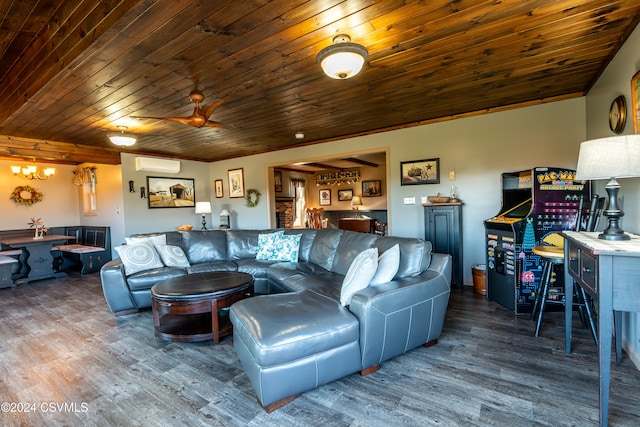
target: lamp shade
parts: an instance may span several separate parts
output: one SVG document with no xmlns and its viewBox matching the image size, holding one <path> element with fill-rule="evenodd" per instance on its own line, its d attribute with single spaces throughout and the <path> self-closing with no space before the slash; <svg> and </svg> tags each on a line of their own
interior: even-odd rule
<svg viewBox="0 0 640 427">
<path fill-rule="evenodd" d="M 576 179 L 581 180 L 596 180 L 603 179 L 635 177 L 640 176 L 640 135 L 622 135 L 591 140 L 581 143 L 576 173 Z"/>
<path fill-rule="evenodd" d="M 363 205 L 362 200 L 360 196 L 353 196 L 352 200 L 351 201 L 351 206 L 359 206 Z"/>
<path fill-rule="evenodd" d="M 125 133 L 125 130 L 128 128 L 125 126 L 118 126 L 121 132 L 115 133 L 108 133 L 107 136 L 113 144 L 125 147 L 126 146 L 131 146 L 135 144 L 137 140 L 136 136 L 131 134 Z"/>
<path fill-rule="evenodd" d="M 209 202 L 196 202 L 195 209 L 195 213 L 198 214 L 202 214 L 211 213 L 211 203 Z"/>
<path fill-rule="evenodd" d="M 364 46 L 350 42 L 350 37 L 346 35 L 337 35 L 333 40 L 334 44 L 323 49 L 317 54 L 317 61 L 321 66 L 325 74 L 330 77 L 336 79 L 346 79 L 354 76 L 360 72 L 368 55 L 368 51 Z"/>
</svg>

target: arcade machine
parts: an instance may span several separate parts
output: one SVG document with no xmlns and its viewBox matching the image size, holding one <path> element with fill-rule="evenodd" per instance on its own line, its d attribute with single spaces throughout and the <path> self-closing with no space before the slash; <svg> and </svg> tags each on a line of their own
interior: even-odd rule
<svg viewBox="0 0 640 427">
<path fill-rule="evenodd" d="M 502 206 L 498 215 L 485 221 L 487 260 L 487 297 L 517 314 L 531 312 L 535 299 L 535 294 L 542 271 L 542 260 L 532 252 L 533 247 L 558 237 L 555 233 L 563 230 L 574 229 L 577 213 L 580 206 L 588 206 L 591 192 L 590 181 L 576 181 L 574 170 L 546 167 L 539 167 L 529 170 L 502 174 Z M 562 274 L 556 274 L 556 280 L 562 280 Z"/>
</svg>

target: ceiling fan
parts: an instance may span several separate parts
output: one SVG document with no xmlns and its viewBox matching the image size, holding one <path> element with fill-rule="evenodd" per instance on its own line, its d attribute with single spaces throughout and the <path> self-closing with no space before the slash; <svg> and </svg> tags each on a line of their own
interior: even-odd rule
<svg viewBox="0 0 640 427">
<path fill-rule="evenodd" d="M 209 116 L 225 101 L 221 99 L 218 99 L 210 102 L 200 107 L 200 104 L 205 98 L 202 92 L 195 90 L 188 95 L 190 100 L 196 104 L 192 115 L 188 117 L 158 117 L 136 116 L 131 116 L 132 118 L 145 119 L 153 119 L 164 120 L 182 123 L 196 128 L 209 127 L 233 129 L 233 127 L 213 120 L 209 120 Z"/>
</svg>

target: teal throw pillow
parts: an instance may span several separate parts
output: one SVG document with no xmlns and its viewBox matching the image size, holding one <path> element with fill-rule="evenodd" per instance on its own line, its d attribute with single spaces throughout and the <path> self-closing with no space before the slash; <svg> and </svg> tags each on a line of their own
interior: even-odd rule
<svg viewBox="0 0 640 427">
<path fill-rule="evenodd" d="M 272 260 L 273 257 L 276 250 L 276 240 L 285 233 L 283 230 L 271 233 L 258 234 L 258 250 L 256 256 L 256 260 Z"/>
<path fill-rule="evenodd" d="M 282 235 L 277 238 L 275 244 L 275 251 L 272 256 L 271 260 L 287 262 L 298 262 L 299 249 L 301 234 L 296 234 L 294 235 Z"/>
</svg>

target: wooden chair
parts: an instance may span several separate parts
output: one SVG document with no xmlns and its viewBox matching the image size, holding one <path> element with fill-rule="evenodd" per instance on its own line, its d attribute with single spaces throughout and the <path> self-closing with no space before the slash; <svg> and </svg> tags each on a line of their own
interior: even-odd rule
<svg viewBox="0 0 640 427">
<path fill-rule="evenodd" d="M 381 236 L 385 236 L 387 233 L 387 224 L 376 220 L 374 226 L 374 233 L 377 235 Z"/>
<path fill-rule="evenodd" d="M 326 222 L 324 216 L 324 208 L 307 208 L 306 210 L 307 224 L 308 228 L 322 228 L 326 227 Z"/>
</svg>

